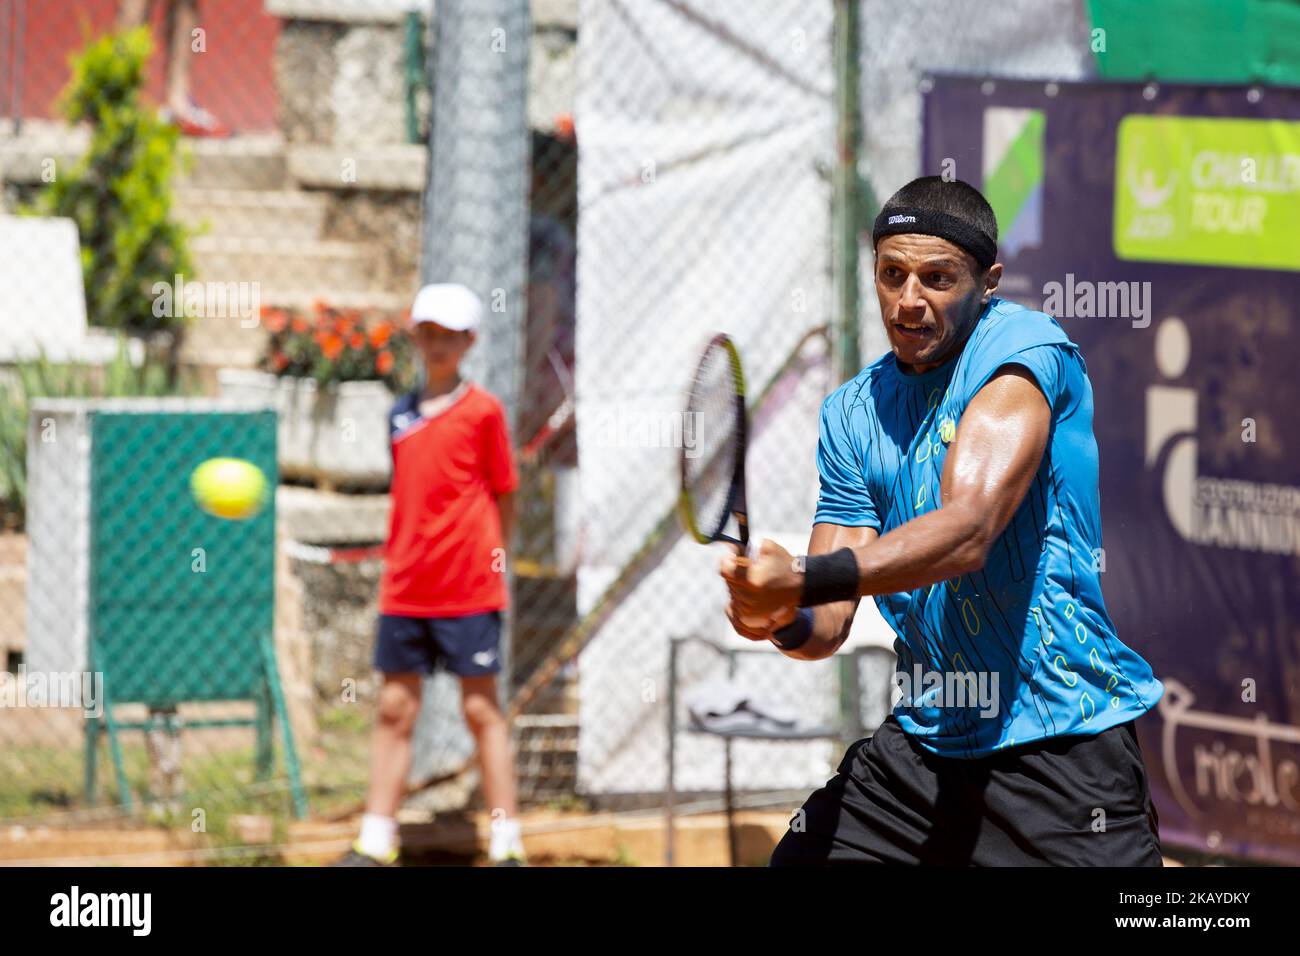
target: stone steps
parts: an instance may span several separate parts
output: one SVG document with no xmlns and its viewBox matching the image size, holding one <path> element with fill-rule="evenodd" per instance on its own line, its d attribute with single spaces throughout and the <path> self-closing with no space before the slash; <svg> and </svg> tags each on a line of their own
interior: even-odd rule
<svg viewBox="0 0 1300 956">
<path fill-rule="evenodd" d="M 191 240 L 190 249 L 198 279 L 210 283 L 252 283 L 259 308 L 291 307 L 306 309 L 319 299 L 337 307 L 376 307 L 397 301 L 386 289 L 371 290 L 373 264 L 362 244 L 331 240 L 205 235 Z M 254 367 L 265 352 L 268 334 L 259 324 L 251 327 L 251 317 L 234 314 L 193 317 L 187 327 L 182 362 L 210 366 Z M 314 280 L 320 284 L 308 289 L 301 288 Z"/>
<path fill-rule="evenodd" d="M 323 238 L 331 205 L 328 194 L 298 187 L 313 177 L 337 190 L 342 163 L 352 159 L 358 174 L 355 184 L 418 190 L 424 173 L 424 147 L 384 147 L 360 152 L 332 148 L 288 147 L 279 134 L 259 134 L 221 139 L 186 139 L 175 185 L 173 218 L 196 231 L 189 241 L 194 275 L 184 277 L 206 283 L 246 283 L 244 305 L 251 305 L 254 291 L 260 307 L 308 310 L 319 300 L 339 308 L 394 311 L 407 307 L 416 289 L 386 286 L 374 252 L 366 243 Z M 33 119 L 24 124 L 21 137 L 6 136 L 12 124 L 0 120 L 0 174 L 7 182 L 39 184 L 46 160 L 53 159 L 59 171 L 69 169 L 90 141 L 86 128 Z M 264 354 L 267 335 L 261 327 L 243 327 L 252 317 L 236 315 L 192 317 L 187 328 L 182 361 L 195 367 L 201 379 L 214 378 L 208 371 L 221 366 L 254 367 Z M 303 168 L 290 175 L 293 164 Z"/>
<path fill-rule="evenodd" d="M 576 793 L 579 725 L 576 714 L 524 714 L 513 720 L 516 751 L 515 761 L 520 799 L 526 803 L 536 803 L 562 797 L 571 797 Z"/>
<path fill-rule="evenodd" d="M 297 288 L 289 289 L 272 287 L 261 289 L 261 302 L 264 307 L 289 308 L 310 311 L 317 301 L 323 301 L 334 308 L 345 309 L 395 311 L 408 310 L 417 289 L 393 291 L 386 288 L 378 290 L 349 291 L 314 288 Z M 304 281 L 312 277 L 303 277 Z"/>
<path fill-rule="evenodd" d="M 221 139 L 183 139 L 182 161 L 178 165 L 177 185 L 181 187 L 250 190 L 280 190 L 290 185 L 285 145 L 278 134 L 259 134 Z M 48 120 L 29 120 L 23 123 L 21 136 L 13 137 L 11 121 L 0 122 L 0 174 L 8 181 L 27 184 L 41 184 L 46 161 L 53 158 L 57 170 L 69 170 L 85 151 L 90 141 L 89 129 Z"/>
<path fill-rule="evenodd" d="M 392 191 L 419 192 L 425 186 L 427 171 L 427 148 L 422 144 L 376 144 L 363 147 L 350 147 L 316 144 L 295 144 L 286 149 L 287 168 L 292 180 L 302 186 L 337 189 L 349 187 Z"/>
<path fill-rule="evenodd" d="M 185 331 L 185 337 L 180 353 L 181 362 L 188 365 L 212 369 L 225 367 L 256 368 L 266 351 L 269 334 L 264 328 L 243 329 L 237 317 L 203 317 L 191 320 Z M 206 386 L 208 378 L 216 379 L 210 375 L 202 375 Z"/>
<path fill-rule="evenodd" d="M 337 240 L 298 240 L 286 238 L 252 238 L 208 235 L 191 239 L 190 247 L 198 279 L 209 282 L 256 282 L 260 288 L 295 288 L 314 281 L 320 284 L 318 297 L 328 300 L 335 292 L 366 292 L 372 289 L 374 267 L 370 256 L 363 244 Z"/>
<path fill-rule="evenodd" d="M 193 188 L 217 188 L 243 190 L 279 190 L 289 186 L 288 167 L 283 139 L 277 134 L 232 137 L 225 139 L 187 139 L 183 141 L 192 159 L 187 168 L 183 162 L 177 186 Z"/>
<path fill-rule="evenodd" d="M 200 237 L 316 240 L 322 236 L 329 201 L 320 193 L 290 190 L 214 189 L 186 187 L 176 190 L 173 218 L 192 229 L 203 229 Z"/>
</svg>

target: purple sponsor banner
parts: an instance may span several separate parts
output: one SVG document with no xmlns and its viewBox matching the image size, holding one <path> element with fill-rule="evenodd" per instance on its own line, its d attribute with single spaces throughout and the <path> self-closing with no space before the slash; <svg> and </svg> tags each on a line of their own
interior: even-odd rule
<svg viewBox="0 0 1300 956">
<path fill-rule="evenodd" d="M 950 174 L 982 187 L 1000 214 L 1002 296 L 1053 313 L 1084 354 L 1095 394 L 1095 430 L 1100 451 L 1105 599 L 1121 639 L 1146 658 L 1166 687 L 1164 698 L 1138 725 L 1165 842 L 1229 854 L 1300 864 L 1300 438 L 1292 418 L 1300 404 L 1300 272 L 1169 260 L 1199 257 L 1184 233 L 1157 262 L 1117 256 L 1116 234 L 1148 243 L 1153 230 L 1181 228 L 1195 215 L 1221 233 L 1203 245 L 1225 260 L 1233 260 L 1233 230 L 1265 229 L 1263 241 L 1300 243 L 1300 225 L 1290 215 L 1300 189 L 1300 90 L 1186 85 L 1025 82 L 937 76 L 929 78 L 924 113 L 923 174 Z M 1259 124 L 1166 124 L 1153 139 L 1148 120 L 1129 121 L 1126 141 L 1120 123 L 1130 116 L 1226 118 Z M 1179 189 L 1190 213 L 1168 213 Z M 1223 143 L 1205 145 L 1221 129 Z"/>
</svg>

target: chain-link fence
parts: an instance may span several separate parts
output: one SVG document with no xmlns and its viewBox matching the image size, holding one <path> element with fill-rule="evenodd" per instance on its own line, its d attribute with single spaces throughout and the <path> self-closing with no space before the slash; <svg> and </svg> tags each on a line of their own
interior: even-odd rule
<svg viewBox="0 0 1300 956">
<path fill-rule="evenodd" d="M 420 377 L 404 320 L 419 283 L 432 94 L 430 4 L 382 2 L 303 3 L 290 0 L 41 2 L 6 0 L 0 13 L 3 90 L 0 339 L 3 445 L 0 646 L 7 696 L 0 696 L 0 818 L 15 824 L 114 825 L 140 816 L 204 832 L 214 844 L 284 842 L 293 818 L 328 819 L 357 811 L 365 801 L 378 682 L 372 662 L 391 469 L 387 411 Z M 414 782 L 459 767 L 472 752 L 454 680 L 428 679 L 411 775 Z M 272 488 L 255 518 L 228 521 L 201 510 L 188 482 L 199 463 L 220 456 L 252 461 Z M 461 778 L 437 795 L 439 806 L 465 804 L 474 780 Z M 30 845 L 0 851 L 5 858 L 41 853 Z M 526 175 L 527 143 L 511 161 Z"/>
<path fill-rule="evenodd" d="M 551 0 L 373 0 L 0 0 L 0 177 L 0 666 L 0 823 L 86 823 L 150 813 L 248 843 L 248 815 L 272 820 L 264 841 L 284 838 L 291 818 L 346 819 L 365 805 L 379 683 L 372 661 L 390 510 L 390 406 L 424 379 L 405 319 L 422 282 L 463 281 L 486 303 L 485 322 L 465 369 L 504 403 L 519 474 L 501 695 L 511 720 L 522 804 L 658 805 L 667 786 L 670 745 L 678 791 L 717 793 L 727 772 L 741 791 L 809 790 L 833 771 L 853 706 L 839 661 L 797 665 L 771 652 L 729 671 L 728 656 L 685 652 L 674 680 L 668 667 L 673 638 L 697 637 L 740 648 L 725 624 L 717 553 L 683 537 L 675 515 L 683 392 L 706 334 L 725 329 L 740 345 L 752 409 L 749 491 L 754 530 L 802 550 L 816 493 L 816 411 L 836 383 L 837 283 L 856 282 L 855 250 L 838 243 L 836 170 L 858 166 L 837 144 L 836 85 L 854 74 L 835 55 L 836 3 Z M 475 805 L 473 748 L 452 674 L 426 678 L 406 804 L 409 814 Z M 916 164 L 878 153 L 887 136 L 918 137 L 919 115 L 891 120 L 889 9 L 865 2 L 862 95 L 875 192 L 888 193 Z M 835 728 L 824 740 L 740 743 L 733 763 L 695 720 L 719 679 L 804 728 Z M 241 523 L 204 514 L 187 484 L 196 465 L 214 456 L 253 460 L 275 488 L 258 517 Z M 56 674 L 103 679 L 100 713 L 49 691 Z M 880 623 L 866 607 L 856 644 L 884 641 Z"/>
</svg>

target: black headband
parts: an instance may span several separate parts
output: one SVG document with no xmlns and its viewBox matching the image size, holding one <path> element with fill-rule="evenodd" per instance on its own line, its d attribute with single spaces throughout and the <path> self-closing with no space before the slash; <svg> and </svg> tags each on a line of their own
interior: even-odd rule
<svg viewBox="0 0 1300 956">
<path fill-rule="evenodd" d="M 964 249 L 972 255 L 981 269 L 986 269 L 996 261 L 997 246 L 995 240 L 981 229 L 965 221 L 945 213 L 915 208 L 896 208 L 881 211 L 876 219 L 873 230 L 873 248 L 877 246 L 882 237 L 898 234 L 919 234 L 930 235 L 945 239 Z"/>
</svg>

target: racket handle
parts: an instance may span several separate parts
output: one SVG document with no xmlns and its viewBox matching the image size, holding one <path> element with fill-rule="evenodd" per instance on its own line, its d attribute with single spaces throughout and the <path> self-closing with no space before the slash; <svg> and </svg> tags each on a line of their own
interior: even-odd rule
<svg viewBox="0 0 1300 956">
<path fill-rule="evenodd" d="M 758 630 L 766 629 L 771 617 L 751 618 L 742 616 L 738 619 L 746 626 Z M 750 558 L 746 555 L 737 554 L 735 561 L 736 577 L 745 578 L 750 564 Z M 734 547 L 740 548 L 739 544 Z"/>
</svg>

